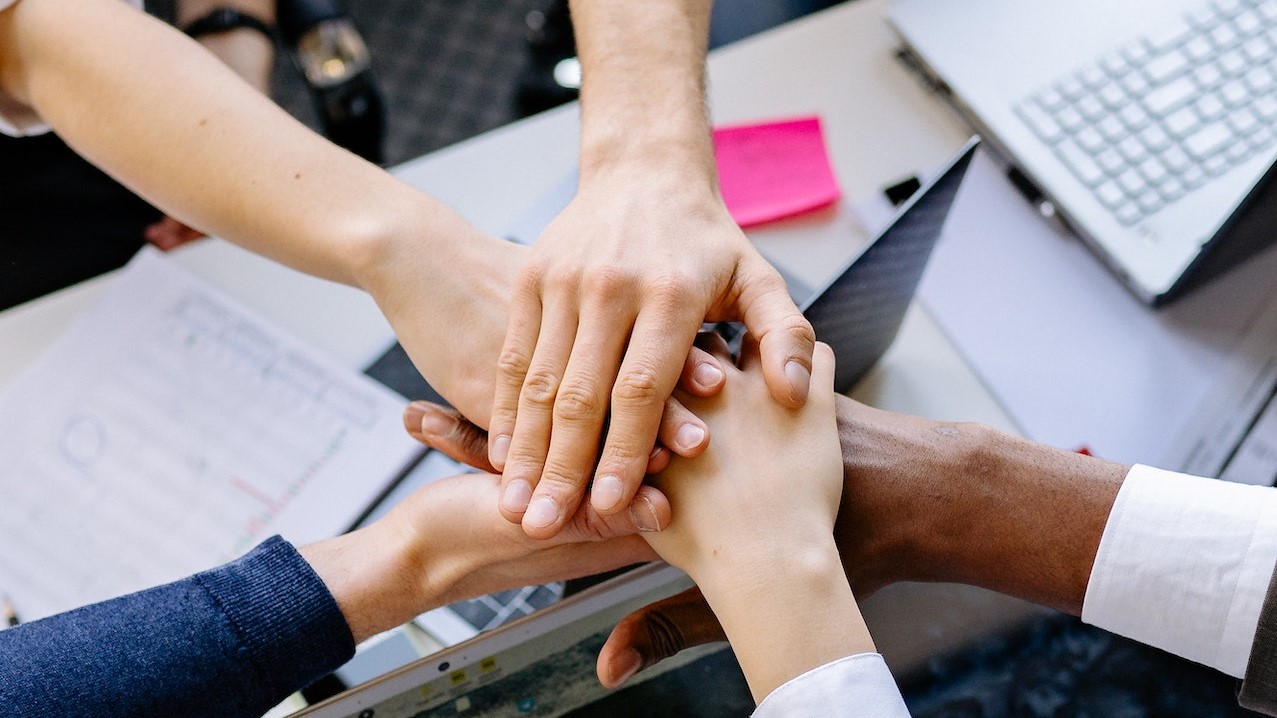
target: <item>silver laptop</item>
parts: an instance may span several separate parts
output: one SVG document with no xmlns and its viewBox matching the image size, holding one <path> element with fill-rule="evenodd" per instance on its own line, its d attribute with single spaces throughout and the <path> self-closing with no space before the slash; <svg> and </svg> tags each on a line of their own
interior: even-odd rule
<svg viewBox="0 0 1277 718">
<path fill-rule="evenodd" d="M 889 18 L 905 42 L 906 57 L 955 103 L 1004 159 L 1012 161 L 1041 192 L 1048 203 L 1140 298 L 1156 306 L 1223 272 L 1265 246 L 1277 235 L 1277 193 L 1267 180 L 1277 154 L 1277 0 L 895 0 Z"/>
</svg>

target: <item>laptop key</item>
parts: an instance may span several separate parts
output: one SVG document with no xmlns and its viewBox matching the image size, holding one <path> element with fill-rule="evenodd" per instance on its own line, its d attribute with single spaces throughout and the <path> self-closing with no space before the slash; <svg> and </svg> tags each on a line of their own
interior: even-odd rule
<svg viewBox="0 0 1277 718">
<path fill-rule="evenodd" d="M 1115 143 L 1119 141 L 1127 135 L 1128 131 L 1126 127 L 1117 115 L 1108 115 L 1097 124 L 1097 127 L 1102 136 L 1110 143 Z"/>
<path fill-rule="evenodd" d="M 1142 213 L 1134 202 L 1128 202 L 1128 203 L 1114 210 L 1114 214 L 1121 224 L 1128 226 L 1135 224 L 1143 217 Z"/>
<path fill-rule="evenodd" d="M 1158 192 L 1166 203 L 1171 203 L 1176 201 L 1186 193 L 1186 188 L 1182 181 L 1175 177 L 1168 177 L 1167 180 L 1158 186 Z"/>
<path fill-rule="evenodd" d="M 1245 135 L 1257 129 L 1259 125 L 1259 120 L 1249 108 L 1241 108 L 1230 115 L 1228 122 L 1229 126 L 1239 135 Z"/>
<path fill-rule="evenodd" d="M 1253 108 L 1265 122 L 1272 122 L 1277 119 L 1277 98 L 1270 95 L 1257 99 L 1252 106 Z"/>
<path fill-rule="evenodd" d="M 1207 177 L 1203 169 L 1197 165 L 1191 165 L 1184 170 L 1180 177 L 1186 188 L 1191 190 L 1199 187 L 1206 181 Z"/>
<path fill-rule="evenodd" d="M 1176 18 L 1172 22 L 1162 27 L 1156 32 L 1146 37 L 1146 42 L 1153 54 L 1164 53 L 1183 44 L 1192 33 L 1192 29 L 1184 18 Z"/>
<path fill-rule="evenodd" d="M 1077 108 L 1084 118 L 1090 122 L 1095 122 L 1108 113 L 1103 103 L 1096 97 L 1092 95 L 1088 95 L 1079 99 L 1077 103 Z"/>
<path fill-rule="evenodd" d="M 1185 75 L 1177 78 L 1169 83 L 1154 90 L 1144 97 L 1144 105 L 1149 112 L 1154 115 L 1163 115 L 1192 99 L 1197 93 L 1197 88 L 1193 80 L 1189 76 Z"/>
<path fill-rule="evenodd" d="M 1092 65 L 1084 68 L 1077 73 L 1078 78 L 1085 87 L 1092 89 L 1096 89 L 1109 80 L 1106 74 L 1099 66 Z"/>
<path fill-rule="evenodd" d="M 1119 111 L 1118 115 L 1128 128 L 1133 132 L 1139 131 L 1145 127 L 1151 119 L 1146 110 L 1138 103 L 1131 103 Z M 1114 142 L 1117 138 L 1111 138 Z"/>
<path fill-rule="evenodd" d="M 1147 189 L 1147 183 L 1143 176 L 1132 167 L 1123 172 L 1117 179 L 1117 183 L 1129 197 L 1137 197 Z"/>
<path fill-rule="evenodd" d="M 1208 91 L 1216 87 L 1219 83 L 1223 81 L 1224 77 L 1219 68 L 1213 62 L 1200 66 L 1195 69 L 1192 74 L 1194 80 L 1199 88 L 1203 91 Z"/>
<path fill-rule="evenodd" d="M 1178 146 L 1171 146 L 1166 151 L 1161 154 L 1161 159 L 1170 172 L 1177 174 L 1183 173 L 1190 165 L 1191 161 L 1187 154 Z"/>
<path fill-rule="evenodd" d="M 1197 111 L 1192 106 L 1186 106 L 1177 110 L 1162 120 L 1167 131 L 1174 137 L 1180 138 L 1190 135 L 1202 123 Z"/>
<path fill-rule="evenodd" d="M 1139 170 L 1144 177 L 1150 184 L 1157 185 L 1168 177 L 1168 171 L 1164 164 L 1156 157 L 1150 157 L 1139 165 Z"/>
<path fill-rule="evenodd" d="M 1111 210 L 1115 210 L 1127 201 L 1126 194 L 1116 182 L 1110 180 L 1096 188 L 1095 193 L 1100 202 Z"/>
<path fill-rule="evenodd" d="M 1238 80 L 1232 80 L 1223 85 L 1220 91 L 1221 96 L 1226 104 L 1231 107 L 1237 107 L 1247 103 L 1250 98 L 1250 93 L 1242 83 Z"/>
<path fill-rule="evenodd" d="M 1207 122 L 1215 120 L 1223 116 L 1226 111 L 1226 107 L 1221 99 L 1214 94 L 1209 94 L 1204 96 L 1194 104 L 1194 108 L 1202 120 Z"/>
<path fill-rule="evenodd" d="M 1105 180 L 1105 174 L 1095 160 L 1074 141 L 1066 139 L 1055 146 L 1055 150 L 1057 155 L 1082 182 L 1089 186 L 1094 186 Z"/>
<path fill-rule="evenodd" d="M 1151 188 L 1139 196 L 1136 202 L 1137 205 L 1144 214 L 1148 215 L 1154 213 L 1163 206 L 1163 202 L 1158 192 Z"/>
<path fill-rule="evenodd" d="M 1087 126 L 1081 129 L 1076 136 L 1076 141 L 1084 150 L 1093 155 L 1097 153 L 1102 149 L 1107 146 L 1107 142 L 1096 127 Z"/>
<path fill-rule="evenodd" d="M 1214 49 L 1211 43 L 1206 37 L 1198 35 L 1189 40 L 1185 45 L 1183 50 L 1190 60 L 1194 62 L 1200 61 L 1214 54 Z"/>
<path fill-rule="evenodd" d="M 1074 107 L 1066 107 L 1054 116 L 1056 120 L 1067 132 L 1073 132 L 1079 129 L 1086 122 L 1080 114 Z"/>
<path fill-rule="evenodd" d="M 1221 175 L 1228 170 L 1230 165 L 1228 157 L 1223 151 L 1206 159 L 1202 164 L 1203 169 L 1209 176 L 1213 177 Z"/>
<path fill-rule="evenodd" d="M 1017 107 L 1017 113 L 1040 139 L 1048 144 L 1053 144 L 1064 136 L 1064 131 L 1058 122 L 1040 107 L 1033 103 L 1027 103 Z"/>
<path fill-rule="evenodd" d="M 1115 149 L 1110 147 L 1105 149 L 1096 156 L 1096 160 L 1104 172 L 1110 175 L 1116 175 L 1128 167 L 1127 163 Z"/>
<path fill-rule="evenodd" d="M 1038 94 L 1037 99 L 1038 104 L 1044 109 L 1050 111 L 1055 111 L 1064 106 L 1065 100 L 1061 94 L 1053 88 L 1048 88 Z"/>
<path fill-rule="evenodd" d="M 1129 97 L 1123 88 L 1115 82 L 1110 81 L 1097 90 L 1097 95 L 1102 102 L 1108 107 L 1113 110 L 1117 110 L 1123 107 L 1129 101 Z"/>
<path fill-rule="evenodd" d="M 1085 89 L 1081 83 L 1075 78 L 1071 77 L 1066 77 L 1057 84 L 1056 89 L 1066 100 L 1075 101 L 1084 94 Z"/>
<path fill-rule="evenodd" d="M 1147 150 L 1141 141 L 1135 137 L 1129 137 L 1118 144 L 1117 149 L 1126 160 L 1132 164 L 1136 164 L 1142 161 L 1147 155 Z"/>
<path fill-rule="evenodd" d="M 1239 50 L 1232 50 L 1221 55 L 1218 61 L 1219 67 L 1224 75 L 1229 77 L 1233 77 L 1244 74 L 1250 66 L 1246 59 Z"/>
<path fill-rule="evenodd" d="M 1275 83 L 1275 79 L 1273 73 L 1268 67 L 1261 66 L 1252 68 L 1244 77 L 1244 81 L 1251 90 L 1256 93 L 1262 93 L 1267 91 L 1273 87 Z"/>
<path fill-rule="evenodd" d="M 1105 56 L 1101 61 L 1101 67 L 1111 76 L 1118 77 L 1126 73 L 1131 67 L 1125 56 L 1118 52 L 1112 52 Z"/>
<path fill-rule="evenodd" d="M 1269 145 L 1273 140 L 1275 135 L 1273 129 L 1265 125 L 1260 125 L 1256 132 L 1249 137 L 1250 144 L 1253 150 L 1261 150 Z"/>
<path fill-rule="evenodd" d="M 1248 37 L 1257 33 L 1263 30 L 1263 24 L 1259 16 L 1252 10 L 1247 10 L 1241 11 L 1233 20 L 1233 26 L 1243 36 Z"/>
<path fill-rule="evenodd" d="M 1171 52 L 1156 57 L 1144 66 L 1144 70 L 1147 78 L 1152 85 L 1160 85 L 1173 78 L 1189 70 L 1189 62 L 1186 56 L 1178 52 Z"/>
<path fill-rule="evenodd" d="M 1155 153 L 1159 152 L 1167 147 L 1171 145 L 1171 138 L 1161 126 L 1153 124 L 1140 133 L 1140 139 L 1148 150 Z"/>
<path fill-rule="evenodd" d="M 1272 46 L 1267 38 L 1262 36 L 1250 39 L 1243 46 L 1241 51 L 1251 65 L 1257 65 L 1269 61 L 1273 55 L 1273 50 Z"/>
<path fill-rule="evenodd" d="M 1222 149 L 1228 141 L 1232 138 L 1232 134 L 1223 123 L 1217 122 L 1204 126 L 1189 137 L 1184 140 L 1183 144 L 1189 155 L 1201 162 Z"/>
<path fill-rule="evenodd" d="M 1240 40 L 1240 36 L 1231 24 L 1221 23 L 1209 32 L 1209 37 L 1217 50 L 1226 50 L 1230 48 Z"/>
<path fill-rule="evenodd" d="M 1225 154 L 1229 162 L 1233 164 L 1237 164 L 1252 156 L 1252 151 L 1249 143 L 1244 140 L 1239 139 L 1228 146 Z"/>
</svg>

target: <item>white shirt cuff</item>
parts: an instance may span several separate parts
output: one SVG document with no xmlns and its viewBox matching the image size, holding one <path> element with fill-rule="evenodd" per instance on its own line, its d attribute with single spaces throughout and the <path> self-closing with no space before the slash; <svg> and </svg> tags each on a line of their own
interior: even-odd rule
<svg viewBox="0 0 1277 718">
<path fill-rule="evenodd" d="M 761 702 L 753 714 L 754 718 L 791 718 L 795 716 L 856 716 L 860 718 L 908 718 L 909 714 L 898 688 L 881 655 L 876 653 L 866 653 L 846 657 L 818 667 L 792 679 L 774 690 Z"/>
<path fill-rule="evenodd" d="M 1194 477 L 1144 466 L 1134 466 L 1121 487 L 1102 537 L 1083 602 L 1082 619 L 1087 623 L 1240 677 L 1244 675 L 1265 595 L 1277 561 L 1277 490 Z"/>
</svg>

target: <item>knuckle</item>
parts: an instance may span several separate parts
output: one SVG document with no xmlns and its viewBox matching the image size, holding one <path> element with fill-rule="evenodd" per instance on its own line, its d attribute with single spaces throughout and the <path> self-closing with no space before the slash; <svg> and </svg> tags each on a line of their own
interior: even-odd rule
<svg viewBox="0 0 1277 718">
<path fill-rule="evenodd" d="M 660 298 L 666 307 L 677 309 L 689 303 L 695 298 L 696 290 L 696 283 L 694 279 L 681 273 L 673 272 L 666 272 L 655 277 L 647 283 L 651 293 Z"/>
<path fill-rule="evenodd" d="M 594 386 L 584 381 L 572 381 L 561 387 L 555 400 L 554 416 L 556 420 L 569 423 L 587 422 L 601 418 L 605 410 L 605 401 Z"/>
<path fill-rule="evenodd" d="M 646 406 L 656 404 L 663 405 L 666 397 L 662 395 L 658 373 L 654 367 L 647 362 L 625 370 L 619 377 L 613 389 L 613 403 L 620 404 Z"/>
<path fill-rule="evenodd" d="M 522 386 L 522 399 L 537 405 L 549 405 L 554 403 L 559 387 L 559 378 L 554 372 L 544 369 L 537 369 L 529 372 L 526 376 Z"/>
<path fill-rule="evenodd" d="M 631 273 L 619 267 L 599 267 L 589 271 L 583 282 L 587 294 L 592 297 L 603 300 L 616 300 L 626 295 L 636 280 Z"/>
<path fill-rule="evenodd" d="M 661 611 L 653 610 L 644 617 L 644 626 L 652 654 L 651 659 L 660 660 L 674 656 L 686 647 L 686 638 L 677 622 Z"/>
<path fill-rule="evenodd" d="M 497 368 L 499 375 L 507 377 L 522 377 L 530 364 L 531 358 L 521 347 L 505 347 L 498 356 Z"/>
</svg>

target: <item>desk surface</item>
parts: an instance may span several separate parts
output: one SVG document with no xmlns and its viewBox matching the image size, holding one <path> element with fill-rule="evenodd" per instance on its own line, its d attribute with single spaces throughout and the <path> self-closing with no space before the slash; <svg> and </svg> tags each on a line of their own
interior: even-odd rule
<svg viewBox="0 0 1277 718">
<path fill-rule="evenodd" d="M 858 0 L 806 18 L 714 52 L 709 62 L 710 100 L 716 124 L 816 113 L 823 117 L 832 161 L 847 198 L 863 197 L 900 178 L 940 165 L 970 134 L 941 102 L 927 93 L 894 58 L 895 38 L 884 19 L 885 0 Z M 569 105 L 513 124 L 399 166 L 394 171 L 400 178 L 437 196 L 487 231 L 500 234 L 555 181 L 575 168 L 579 128 L 576 105 Z M 218 240 L 198 242 L 174 253 L 179 262 L 265 315 L 353 367 L 362 367 L 389 343 L 392 333 L 370 298 L 360 292 L 296 273 Z M 852 395 L 882 408 L 941 418 L 973 420 L 1013 431 L 1012 423 L 923 310 L 914 305 L 896 344 Z M 965 587 L 899 585 L 866 602 L 865 612 L 881 650 L 896 670 L 906 670 L 989 629 L 1020 620 L 1032 610 L 1026 604 Z M 0 314 L 0 388 L 6 386 L 99 294 L 109 275 Z"/>
</svg>

